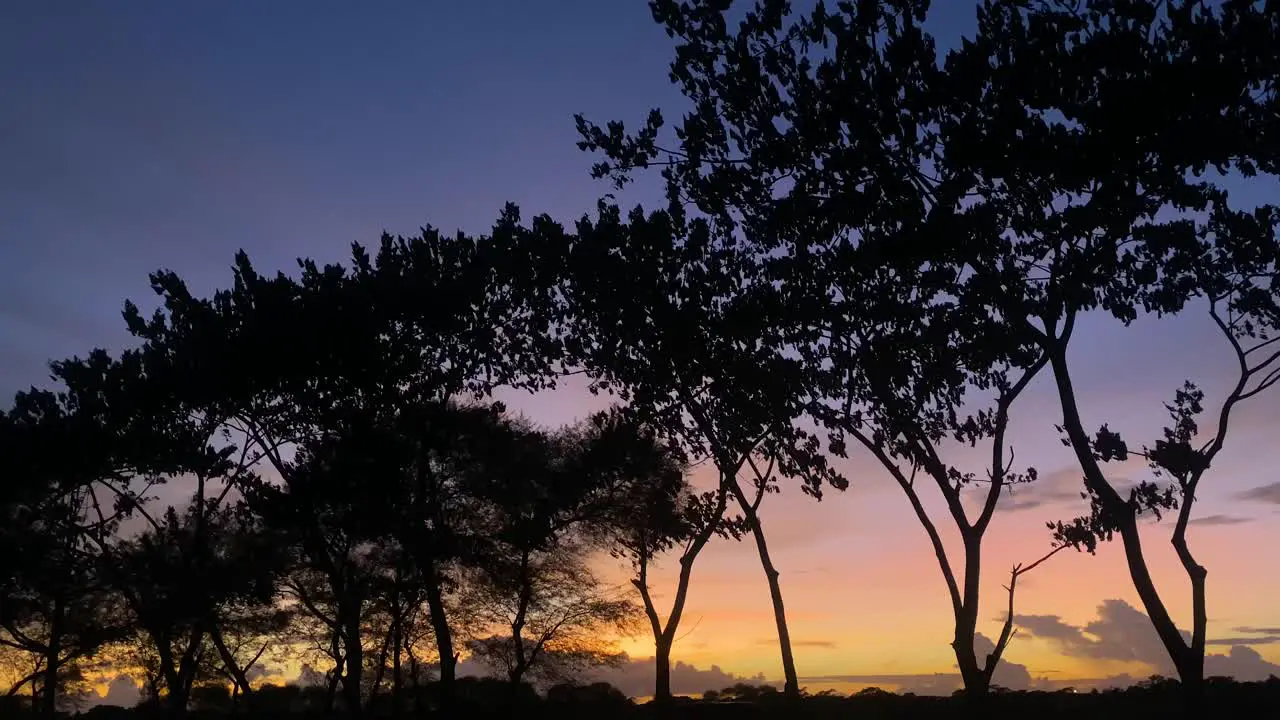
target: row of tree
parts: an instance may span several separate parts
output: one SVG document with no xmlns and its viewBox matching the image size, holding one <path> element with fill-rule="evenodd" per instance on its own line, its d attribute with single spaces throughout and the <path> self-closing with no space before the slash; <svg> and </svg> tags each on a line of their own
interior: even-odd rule
<svg viewBox="0 0 1280 720">
<path fill-rule="evenodd" d="M 184 398 L 199 392 L 196 375 L 161 381 L 176 366 L 131 351 L 115 361 L 100 353 L 54 366 L 65 392 L 22 392 L 2 425 L 5 457 L 15 462 L 6 482 L 5 580 L 0 619 L 15 674 L 10 695 L 29 689 L 46 713 L 55 712 L 60 694 L 95 669 L 143 677 L 146 697 L 178 714 L 207 686 L 230 686 L 233 700 L 250 695 L 267 662 L 324 662 L 328 704 L 354 713 L 379 698 L 401 709 L 431 681 L 434 704 L 449 703 L 459 654 L 464 651 L 518 685 L 529 680 L 549 685 L 619 659 L 609 640 L 637 626 L 637 605 L 600 580 L 590 562 L 599 552 L 627 553 L 646 546 L 651 531 L 635 518 L 661 519 L 665 543 L 678 540 L 700 506 L 684 478 L 682 460 L 616 413 L 598 414 L 581 425 L 547 433 L 505 413 L 500 405 L 415 399 L 401 387 L 375 403 L 349 396 L 309 418 L 301 414 L 302 395 L 288 399 L 287 414 L 265 421 L 241 405 L 189 405 Z M 653 504 L 654 513 L 635 514 L 639 501 Z"/>
<path fill-rule="evenodd" d="M 152 275 L 160 306 L 150 317 L 128 303 L 125 315 L 138 346 L 113 357 L 101 351 L 52 365 L 58 390 L 21 393 L 4 421 L 4 643 L 34 658 L 26 678 L 51 712 L 63 677 L 106 648 L 131 647 L 155 694 L 179 712 L 195 684 L 216 676 L 246 694 L 267 633 L 283 628 L 330 659 L 329 694 L 355 713 L 387 683 L 395 699 L 430 674 L 446 708 L 460 652 L 487 658 L 513 681 L 605 659 L 599 628 L 647 621 L 656 644 L 657 698 L 670 697 L 668 664 L 698 553 L 716 536 L 751 538 L 768 579 L 787 693 L 799 693 L 782 595 L 758 510 L 784 478 L 815 497 L 848 484 L 835 467 L 850 453 L 868 452 L 901 488 L 932 543 L 956 621 L 952 645 L 967 691 L 982 696 L 1012 633 L 1013 583 L 1005 628 L 985 659 L 975 650 L 983 538 L 1009 485 L 1035 480 L 1035 469 L 1017 466 L 1007 440 L 1011 416 L 1029 384 L 1044 376 L 1058 391 L 1063 441 L 1077 456 L 1091 512 L 1051 526 L 1050 552 L 1120 537 L 1136 592 L 1193 700 L 1203 686 L 1206 575 L 1185 536 L 1198 487 L 1223 449 L 1233 411 L 1280 380 L 1277 208 L 1231 201 L 1258 175 L 1280 172 L 1280 10 L 1265 2 L 985 0 L 975 36 L 941 55 L 926 30 L 924 0 L 867 0 L 796 13 L 782 0 L 760 0 L 742 12 L 727 2 L 653 0 L 654 17 L 678 43 L 671 74 L 690 106 L 669 140 L 657 110 L 636 133 L 578 118 L 583 148 L 603 154 L 594 172 L 620 186 L 659 166 L 668 206 L 625 213 L 609 198 L 571 227 L 507 207 L 489 234 L 384 239 L 374 254 L 357 245 L 346 267 L 303 261 L 297 276 L 263 276 L 239 255 L 231 288 L 200 299 L 172 272 Z M 1068 360 L 1079 317 L 1100 312 L 1127 324 L 1143 313 L 1171 314 L 1206 310 L 1236 361 L 1237 381 L 1199 429 L 1207 398 L 1192 384 L 1176 390 L 1165 435 L 1137 450 L 1108 428 L 1086 428 Z M 568 374 L 582 374 L 617 407 L 579 427 L 550 433 L 509 417 L 486 400 L 497 387 L 550 390 Z M 1148 571 L 1139 518 L 1176 511 L 1171 539 L 1192 587 L 1190 633 L 1180 631 Z M 589 559 L 607 551 L 633 561 L 639 610 L 592 577 Z M 680 566 L 670 607 L 657 606 L 648 571 L 666 553 Z M 1149 461 L 1155 477 L 1128 488 L 1106 466 L 1136 455 Z M 949 446 L 983 447 L 991 461 L 980 469 L 948 463 Z M 166 510 L 151 501 L 156 488 L 183 482 L 191 497 Z M 714 468 L 712 487 L 695 493 L 683 477 L 690 462 Z M 942 517 L 926 509 L 926 487 L 946 501 Z M 957 528 L 960 550 L 946 548 L 940 523 Z"/>
</svg>

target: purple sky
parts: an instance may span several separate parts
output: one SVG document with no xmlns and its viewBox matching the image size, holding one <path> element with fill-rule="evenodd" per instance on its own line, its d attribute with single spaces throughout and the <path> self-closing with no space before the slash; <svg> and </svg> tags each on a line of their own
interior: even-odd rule
<svg viewBox="0 0 1280 720">
<path fill-rule="evenodd" d="M 125 297 L 148 300 L 147 273 L 161 267 L 175 269 L 199 290 L 224 285 L 233 253 L 243 247 L 263 270 L 291 269 L 297 255 L 339 260 L 351 241 L 374 242 L 382 230 L 407 234 L 428 223 L 449 230 L 484 231 L 506 200 L 568 220 L 589 209 L 605 187 L 588 178 L 589 157 L 575 148 L 574 112 L 598 119 L 640 119 L 650 106 L 678 107 L 678 95 L 665 78 L 671 43 L 638 1 L 560 0 L 553 2 L 381 2 L 376 7 L 338 2 L 231 2 L 184 4 L 151 1 L 51 3 L 23 0 L 0 5 L 0 384 L 2 394 L 45 380 L 45 362 L 99 345 L 118 346 L 124 337 L 118 312 Z M 943 35 L 974 23 L 964 2 L 946 2 L 935 23 Z"/>
</svg>

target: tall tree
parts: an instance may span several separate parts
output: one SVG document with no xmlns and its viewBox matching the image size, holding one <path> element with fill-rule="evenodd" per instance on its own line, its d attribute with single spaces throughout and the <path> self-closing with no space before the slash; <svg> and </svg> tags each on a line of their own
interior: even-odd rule
<svg viewBox="0 0 1280 720">
<path fill-rule="evenodd" d="M 495 633 L 468 640 L 467 646 L 474 659 L 505 674 L 512 683 L 533 682 L 546 686 L 575 678 L 597 667 L 619 664 L 622 656 L 616 649 L 616 640 L 634 630 L 639 611 L 635 603 L 604 583 L 589 567 L 590 549 L 563 540 L 547 551 L 522 550 L 510 567 L 488 569 L 474 581 L 465 606 Z"/>
<path fill-rule="evenodd" d="M 1214 246 L 1186 266 L 1166 268 L 1166 282 L 1195 288 L 1208 306 L 1209 315 L 1231 353 L 1237 377 L 1211 415 L 1211 426 L 1202 432 L 1199 419 L 1206 409 L 1204 391 L 1189 381 L 1176 391 L 1173 401 L 1165 405 L 1172 422 L 1152 445 L 1132 450 L 1119 432 L 1105 424 L 1088 441 L 1088 465 L 1097 475 L 1085 479 L 1091 510 L 1090 515 L 1051 525 L 1058 540 L 1094 553 L 1098 543 L 1129 532 L 1130 519 L 1145 511 L 1177 513 L 1170 540 L 1190 584 L 1192 613 L 1189 637 L 1180 631 L 1153 588 L 1142 588 L 1150 595 L 1149 605 L 1160 612 L 1152 620 L 1186 687 L 1198 693 L 1203 682 L 1208 612 L 1206 595 L 1207 569 L 1195 559 L 1187 535 L 1199 486 L 1226 445 L 1233 415 L 1241 404 L 1280 383 L 1280 350 L 1275 347 L 1280 332 L 1280 243 L 1276 240 L 1280 208 L 1265 205 L 1252 211 L 1238 211 L 1218 206 L 1200 230 L 1214 237 Z M 1125 494 L 1121 484 L 1107 475 L 1100 463 L 1123 462 L 1133 457 L 1145 458 L 1154 477 Z M 1125 544 L 1130 566 L 1144 562 L 1137 539 Z"/>
<path fill-rule="evenodd" d="M 1275 58 L 1276 18 L 1258 3 L 1065 3 L 992 0 L 979 5 L 977 33 L 940 58 L 923 26 L 929 3 L 913 0 L 840 4 L 793 17 L 789 2 L 751 2 L 732 31 L 726 2 L 652 1 L 653 15 L 679 43 L 671 75 L 692 106 L 675 131 L 677 146 L 666 145 L 657 111 L 632 135 L 618 122 L 602 128 L 578 119 L 585 147 L 606 151 L 595 172 L 624 184 L 635 170 L 662 165 L 671 205 L 689 207 L 735 229 L 768 259 L 766 274 L 786 291 L 788 307 L 808 307 L 810 316 L 827 305 L 868 300 L 852 327 L 827 321 L 812 360 L 837 365 L 826 347 L 844 353 L 854 392 L 826 393 L 838 398 L 900 398 L 911 421 L 878 438 L 868 425 L 873 447 L 916 444 L 929 470 L 928 430 L 996 441 L 989 475 L 1008 483 L 998 420 L 1025 379 L 1047 362 L 1060 391 L 1070 442 L 1111 516 L 1120 517 L 1134 584 L 1173 656 L 1178 635 L 1152 586 L 1138 542 L 1136 514 L 1160 498 L 1148 485 L 1129 498 L 1107 491 L 1080 417 L 1065 360 L 1076 316 L 1098 308 L 1128 322 L 1142 309 L 1176 312 L 1199 291 L 1186 283 L 1166 282 L 1161 267 L 1182 265 L 1201 254 L 1205 239 L 1188 217 L 1209 209 L 1221 192 L 1218 181 L 1195 176 L 1207 168 L 1274 171 Z M 993 412 L 953 420 L 957 392 L 968 385 L 995 395 Z M 936 472 L 945 496 L 967 476 Z M 964 535 L 985 524 L 952 512 Z M 968 625 L 963 591 L 956 605 L 958 632 Z M 1212 72 L 1201 72 L 1195 58 L 1223 58 Z M 842 348 L 858 332 L 880 341 Z M 961 658 L 979 691 L 985 675 Z M 997 502 L 999 490 L 992 482 L 986 500 Z M 918 299 L 927 310 L 905 312 Z"/>
<path fill-rule="evenodd" d="M 740 523 L 726 516 L 728 491 L 722 484 L 710 491 L 696 493 L 689 485 L 682 465 L 660 457 L 649 482 L 633 488 L 631 509 L 617 524 L 613 555 L 630 560 L 634 574 L 631 581 L 641 597 L 643 609 L 655 642 L 655 699 L 662 703 L 671 700 L 671 655 L 687 599 L 694 564 L 701 551 L 715 535 L 724 535 L 739 538 L 741 533 Z M 677 549 L 679 568 L 671 606 L 663 618 L 655 602 L 649 572 L 662 556 Z"/>
<path fill-rule="evenodd" d="M 608 548 L 633 507 L 635 493 L 654 480 L 652 463 L 667 457 L 651 436 L 616 411 L 593 415 L 588 421 L 552 434 L 533 434 L 526 454 L 516 457 L 518 472 L 497 474 L 481 479 L 499 514 L 494 552 L 474 573 L 469 610 L 484 617 L 483 632 L 497 632 L 471 641 L 473 655 L 493 666 L 501 667 L 514 684 L 529 676 L 549 685 L 595 665 L 617 662 L 619 655 L 610 648 L 618 633 L 629 633 L 638 617 L 636 604 L 606 586 L 588 567 L 593 556 Z"/>
<path fill-rule="evenodd" d="M 971 186 L 958 182 L 932 183 L 928 168 L 945 168 L 939 137 L 947 108 L 933 41 L 921 28 L 927 3 L 912 2 L 863 3 L 792 16 L 787 2 L 755 2 L 734 30 L 726 3 L 651 2 L 654 15 L 679 42 L 671 76 L 694 107 L 677 129 L 678 149 L 661 145 L 662 114 L 653 111 L 641 132 L 629 137 L 620 123 L 604 129 L 578 119 L 585 147 L 606 153 L 595 172 L 624 184 L 635 169 L 662 165 L 671 205 L 703 214 L 739 237 L 771 298 L 772 326 L 784 339 L 777 344 L 802 358 L 808 414 L 831 432 L 831 452 L 845 455 L 850 440 L 871 452 L 905 491 L 935 550 L 955 615 L 954 649 L 967 689 L 984 694 L 1010 631 L 982 663 L 973 650 L 979 607 L 981 542 L 1007 484 L 1034 479 L 1034 469 L 1020 474 L 1006 455 L 1005 440 L 1012 404 L 1048 360 L 1027 335 L 1004 332 L 1004 319 L 990 316 L 980 302 L 956 304 L 970 279 L 925 253 L 928 241 L 992 243 L 1003 229 L 956 211 Z M 938 488 L 963 542 L 963 577 L 959 576 L 914 481 L 918 472 Z M 990 445 L 992 463 L 981 475 L 943 462 L 940 446 L 953 441 Z M 965 508 L 964 490 L 981 482 L 987 489 L 975 518 Z"/>
<path fill-rule="evenodd" d="M 992 117 L 1020 130 L 1002 150 L 1038 160 L 1020 178 L 991 166 L 992 134 L 970 127 L 977 168 L 1006 182 L 988 192 L 988 203 L 1024 221 L 1010 257 L 1029 269 L 1001 284 L 992 297 L 1047 352 L 1063 414 L 1062 429 L 1080 464 L 1093 509 L 1089 519 L 1056 528 L 1059 537 L 1092 546 L 1080 531 L 1107 538 L 1119 533 L 1133 585 L 1196 710 L 1203 699 L 1204 568 L 1195 562 L 1185 541 L 1186 526 L 1199 478 L 1222 449 L 1231 412 L 1237 403 L 1270 386 L 1272 368 L 1262 350 L 1275 319 L 1275 210 L 1269 207 L 1242 213 L 1231 205 L 1228 189 L 1259 172 L 1280 173 L 1273 140 L 1277 105 L 1274 44 L 1280 37 L 1280 20 L 1260 3 L 1207 3 L 1188 0 L 1159 8 L 1146 4 L 1084 3 L 1078 6 L 995 4 L 981 17 L 984 42 L 969 48 L 968 60 L 1002 68 L 1003 78 L 1055 78 L 1022 102 L 983 103 Z M 1169 407 L 1175 424 L 1147 455 L 1158 471 L 1176 479 L 1170 488 L 1146 480 L 1126 492 L 1110 480 L 1101 463 L 1127 453 L 1122 440 L 1105 425 L 1094 437 L 1086 431 L 1067 352 L 1078 315 L 1097 307 L 1128 323 L 1140 312 L 1173 313 L 1204 297 L 1239 363 L 1239 381 L 1221 406 L 1215 436 L 1197 449 L 1191 445 L 1202 396 L 1186 387 Z M 1192 584 L 1193 632 L 1189 642 L 1181 634 L 1151 576 L 1138 527 L 1140 515 L 1169 509 L 1182 500 L 1173 544 Z M 1211 72 L 1201 72 L 1198 58 L 1220 57 Z M 1034 191 L 1043 198 L 1029 214 L 1025 198 Z"/>
<path fill-rule="evenodd" d="M 784 476 L 801 478 L 804 491 L 818 498 L 827 484 L 842 490 L 848 482 L 828 466 L 817 439 L 799 425 L 801 392 L 807 379 L 801 362 L 785 354 L 778 331 L 766 323 L 777 295 L 759 274 L 753 258 L 724 227 L 702 219 L 689 220 L 682 212 L 646 214 L 638 209 L 624 217 L 618 207 L 601 202 L 597 219 L 582 218 L 570 234 L 544 220 L 533 236 L 561 268 L 560 314 L 555 327 L 564 336 L 564 365 L 587 373 L 593 392 L 609 391 L 624 401 L 630 419 L 680 447 L 687 457 L 712 461 L 718 483 L 737 506 L 755 543 L 770 592 L 788 692 L 795 697 L 799 691 L 778 572 L 771 560 L 756 499 L 777 488 L 774 477 L 756 472 L 755 459 L 770 458 Z M 747 490 L 738 475 L 748 470 Z"/>
</svg>

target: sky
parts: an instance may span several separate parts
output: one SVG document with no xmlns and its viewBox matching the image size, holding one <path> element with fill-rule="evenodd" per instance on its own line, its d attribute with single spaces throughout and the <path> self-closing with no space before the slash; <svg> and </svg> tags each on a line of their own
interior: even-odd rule
<svg viewBox="0 0 1280 720">
<path fill-rule="evenodd" d="M 173 269 L 203 294 L 229 283 L 232 254 L 244 248 L 261 270 L 292 269 L 298 256 L 341 262 L 353 241 L 375 243 L 382 231 L 412 235 L 425 225 L 483 233 L 507 201 L 568 221 L 591 209 L 607 187 L 588 176 L 592 158 L 576 149 L 572 115 L 639 121 L 650 107 L 682 107 L 665 74 L 673 46 L 642 3 L 593 0 L 351 3 L 286 1 L 179 4 L 155 1 L 54 3 L 20 0 L 0 7 L 0 394 L 46 383 L 49 360 L 130 343 L 119 313 L 126 297 L 149 304 L 148 272 Z M 817 502 L 790 486 L 766 501 L 762 516 L 784 592 L 799 671 L 809 687 L 948 689 L 956 682 L 948 598 L 926 537 L 897 486 L 867 458 L 854 457 L 845 465 L 854 485 Z M 1224 455 L 1205 482 L 1190 540 L 1208 575 L 1210 673 L 1260 678 L 1280 670 L 1280 559 L 1264 549 L 1280 545 L 1276 398 L 1262 397 L 1238 412 Z M 1096 557 L 1065 552 L 1018 582 L 1019 629 L 998 682 L 1014 687 L 1080 685 L 1173 673 L 1139 607 L 1117 546 L 1104 546 Z M 1133 442 L 1159 437 L 1165 402 L 1185 378 L 1202 383 L 1212 404 L 1233 380 L 1231 358 L 1203 312 L 1171 320 L 1143 319 L 1128 329 L 1101 317 L 1083 320 L 1071 356 L 1085 420 L 1119 429 Z M 775 680 L 782 676 L 767 588 L 752 546 L 718 540 L 698 560 L 676 656 L 676 691 L 699 692 L 739 677 Z M 1038 468 L 1042 479 L 1006 501 L 985 542 L 983 634 L 997 636 L 1009 567 L 1037 558 L 1050 547 L 1045 522 L 1079 514 L 1079 473 L 1053 427 L 1061 415 L 1044 380 L 1035 384 L 1014 412 L 1016 457 Z M 1189 620 L 1189 591 L 1168 541 L 1168 523 L 1144 529 L 1155 577 L 1176 619 Z M 601 402 L 573 385 L 549 395 L 505 397 L 517 409 L 552 426 L 586 416 Z M 929 26 L 944 47 L 975 26 L 971 4 L 949 0 L 933 10 Z M 623 644 L 635 661 L 613 679 L 642 678 L 653 643 L 641 636 Z M 1114 468 L 1115 477 L 1140 480 L 1142 465 Z M 979 455 L 957 449 L 952 456 L 981 468 Z"/>
</svg>

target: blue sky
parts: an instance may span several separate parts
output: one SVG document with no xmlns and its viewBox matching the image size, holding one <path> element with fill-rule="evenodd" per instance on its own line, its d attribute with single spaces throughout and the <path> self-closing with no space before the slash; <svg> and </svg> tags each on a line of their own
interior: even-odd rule
<svg viewBox="0 0 1280 720">
<path fill-rule="evenodd" d="M 147 299 L 147 273 L 161 267 L 177 270 L 199 289 L 224 284 L 233 252 L 243 247 L 262 268 L 290 268 L 297 255 L 338 260 L 352 241 L 375 242 L 382 229 L 410 234 L 426 223 L 450 230 L 484 231 L 506 200 L 568 220 L 589 209 L 605 187 L 588 178 L 589 157 L 575 148 L 574 112 L 598 119 L 639 119 L 650 106 L 680 107 L 665 75 L 671 44 L 640 1 L 567 0 L 539 3 L 508 1 L 347 3 L 323 1 L 176 3 L 151 1 L 51 3 L 22 0 L 0 6 L 0 266 L 0 394 L 44 380 L 44 362 L 98 345 L 116 346 L 122 338 L 118 312 L 124 297 Z M 946 33 L 973 21 L 958 1 L 934 23 Z"/>
</svg>

